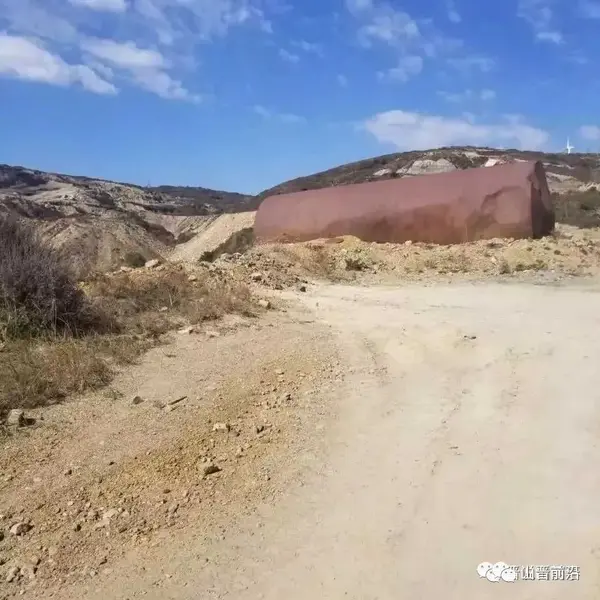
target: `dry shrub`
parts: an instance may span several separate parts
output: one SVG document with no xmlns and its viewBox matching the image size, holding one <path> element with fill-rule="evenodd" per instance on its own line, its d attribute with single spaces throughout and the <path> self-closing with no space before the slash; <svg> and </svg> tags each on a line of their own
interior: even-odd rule
<svg viewBox="0 0 600 600">
<path fill-rule="evenodd" d="M 52 340 L 35 342 L 20 340 L 8 343 L 0 354 L 0 414 L 12 408 L 31 408 L 56 403 L 70 395 L 101 388 L 111 382 L 114 374 L 114 366 L 131 364 L 145 351 L 154 345 L 146 339 L 133 336 L 120 336 L 102 335 L 82 338 L 56 338 Z"/>
<path fill-rule="evenodd" d="M 56 252 L 42 242 L 35 231 L 27 224 L 3 215 L 0 219 L 0 339 L 22 338 L 67 332 L 76 335 L 103 324 L 103 317 L 92 311 L 83 293 L 79 288 L 67 264 Z"/>
<path fill-rule="evenodd" d="M 184 322 L 196 324 L 206 320 L 216 319 L 228 313 L 237 313 L 252 316 L 255 309 L 250 290 L 246 285 L 225 278 L 221 279 L 209 274 L 198 275 L 196 281 L 190 281 L 187 272 L 174 268 L 161 271 L 147 271 L 106 275 L 97 279 L 89 285 L 89 295 L 94 305 L 109 314 L 120 330 L 155 335 L 159 335 Z"/>
<path fill-rule="evenodd" d="M 15 407 L 29 408 L 58 401 L 69 394 L 100 387 L 108 383 L 111 378 L 111 370 L 108 361 L 99 355 L 94 346 L 80 340 L 66 338 L 49 343 L 32 344 L 23 341 L 9 345 L 0 355 L 0 412 Z"/>
</svg>

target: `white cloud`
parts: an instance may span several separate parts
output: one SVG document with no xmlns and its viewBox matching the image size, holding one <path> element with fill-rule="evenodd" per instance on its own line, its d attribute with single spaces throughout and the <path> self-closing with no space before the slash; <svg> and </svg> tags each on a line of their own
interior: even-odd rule
<svg viewBox="0 0 600 600">
<path fill-rule="evenodd" d="M 91 9 L 91 10 L 118 13 L 124 13 L 127 9 L 127 5 L 125 0 L 69 0 L 71 4 Z"/>
<path fill-rule="evenodd" d="M 91 72 L 104 75 L 112 69 L 116 77 L 166 98 L 196 100 L 200 97 L 187 92 L 179 74 L 193 71 L 197 67 L 196 52 L 198 45 L 229 34 L 233 29 L 245 26 L 253 27 L 259 32 L 272 32 L 272 26 L 265 11 L 278 12 L 284 4 L 278 0 L 0 0 L 0 25 L 15 35 L 43 39 L 49 53 L 65 63 L 84 62 Z M 101 40 L 90 36 L 92 31 L 97 36 L 98 29 L 97 16 L 91 11 L 107 13 L 102 16 L 115 39 Z M 78 69 L 88 86 L 101 87 L 93 84 L 89 71 Z M 73 59 L 79 52 L 82 57 Z"/>
<path fill-rule="evenodd" d="M 458 58 L 452 58 L 448 59 L 448 64 L 457 69 L 464 72 L 468 72 L 476 70 L 483 72 L 489 72 L 495 67 L 495 61 L 489 57 L 472 55 L 474 56 L 466 56 Z"/>
<path fill-rule="evenodd" d="M 600 141 L 600 127 L 593 125 L 585 125 L 579 128 L 579 132 L 580 136 L 588 140 L 596 141 Z"/>
<path fill-rule="evenodd" d="M 563 41 L 563 34 L 554 26 L 554 12 L 553 10 L 554 0 L 519 0 L 518 7 L 518 16 L 528 22 L 532 28 L 535 35 L 536 40 L 544 42 L 549 42 L 560 45 Z"/>
<path fill-rule="evenodd" d="M 343 87 L 347 87 L 349 82 L 348 83 L 348 78 L 344 75 L 342 74 L 338 74 L 336 79 L 337 79 L 338 84 Z"/>
<path fill-rule="evenodd" d="M 267 120 L 273 120 L 283 122 L 281 123 L 296 124 L 305 123 L 306 119 L 298 115 L 290 113 L 279 113 L 271 110 L 261 105 L 255 105 L 252 110 L 258 115 Z"/>
<path fill-rule="evenodd" d="M 397 66 L 385 72 L 379 72 L 378 75 L 379 79 L 397 81 L 404 83 L 408 81 L 412 77 L 422 72 L 424 62 L 421 56 L 411 55 L 413 56 L 405 56 L 400 58 Z"/>
<path fill-rule="evenodd" d="M 35 41 L 23 37 L 0 34 L 0 74 L 26 80 L 62 86 L 68 86 L 77 82 L 88 91 L 99 94 L 113 95 L 117 93 L 116 87 L 111 83 L 101 78 L 96 72 L 86 65 L 71 65 L 67 63 L 60 57 L 48 51 L 40 41 Z"/>
<path fill-rule="evenodd" d="M 447 14 L 448 18 L 451 22 L 456 24 L 461 22 L 462 20 L 461 16 L 458 11 L 454 0 L 446 0 L 446 6 Z"/>
<path fill-rule="evenodd" d="M 290 52 L 285 49 L 281 48 L 280 50 L 279 48 L 279 56 L 284 60 L 291 63 L 297 63 L 300 61 L 300 57 L 296 54 Z"/>
<path fill-rule="evenodd" d="M 323 56 L 323 50 L 321 45 L 316 43 L 309 42 L 305 40 L 300 40 L 298 41 L 293 41 L 292 44 L 293 46 L 302 50 L 307 53 L 311 53 L 315 54 L 319 56 Z"/>
<path fill-rule="evenodd" d="M 111 63 L 116 66 L 127 69 L 148 68 L 163 68 L 169 65 L 161 53 L 155 50 L 138 48 L 136 44 L 132 41 L 124 42 L 118 42 L 108 39 L 90 39 L 82 43 L 82 48 L 94 56 L 100 59 Z"/>
<path fill-rule="evenodd" d="M 581 0 L 579 6 L 579 11 L 581 15 L 585 18 L 594 19 L 600 19 L 600 2 L 593 0 Z"/>
<path fill-rule="evenodd" d="M 417 23 L 406 13 L 383 5 L 378 11 L 371 15 L 367 23 L 360 27 L 359 32 L 359 38 L 364 46 L 369 46 L 374 41 L 382 42 L 394 46 L 404 46 L 411 41 L 418 39 L 420 36 L 420 32 Z"/>
<path fill-rule="evenodd" d="M 494 100 L 496 97 L 496 93 L 494 90 L 488 89 L 485 89 L 481 90 L 480 95 L 481 100 L 488 101 Z"/>
<path fill-rule="evenodd" d="M 391 144 L 401 150 L 424 149 L 456 145 L 510 145 L 514 144 L 523 149 L 537 149 L 545 146 L 549 139 L 549 135 L 546 131 L 530 126 L 519 117 L 505 117 L 502 121 L 495 123 L 478 123 L 474 118 L 437 116 L 399 110 L 394 110 L 374 115 L 360 127 L 369 132 L 381 143 Z"/>
<path fill-rule="evenodd" d="M 132 81 L 140 87 L 165 99 L 184 100 L 195 102 L 200 101 L 200 96 L 191 93 L 183 86 L 182 82 L 169 75 L 166 70 L 171 66 L 169 61 L 159 52 L 153 49 L 140 48 L 132 41 L 118 43 L 112 40 L 92 39 L 82 43 L 82 48 L 95 58 L 108 63 L 113 67 L 127 72 Z"/>
</svg>

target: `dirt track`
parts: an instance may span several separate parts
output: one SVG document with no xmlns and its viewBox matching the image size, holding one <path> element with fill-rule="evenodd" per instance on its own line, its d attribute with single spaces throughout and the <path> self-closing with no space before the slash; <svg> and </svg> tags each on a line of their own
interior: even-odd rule
<svg viewBox="0 0 600 600">
<path fill-rule="evenodd" d="M 598 301 L 600 286 L 587 283 L 560 287 L 481 283 L 446 286 L 387 288 L 327 286 L 303 295 L 299 318 L 311 313 L 332 330 L 331 340 L 339 349 L 348 376 L 332 391 L 321 391 L 322 413 L 311 417 L 309 437 L 278 465 L 277 479 L 284 484 L 282 491 L 243 515 L 217 539 L 203 525 L 167 533 L 149 552 L 127 556 L 107 574 L 61 598 L 137 598 L 182 600 L 224 598 L 246 600 L 367 599 L 456 600 L 600 598 L 600 480 L 598 476 L 600 421 L 598 356 L 600 352 Z M 542 582 L 492 583 L 477 577 L 476 566 L 484 561 L 523 565 L 578 565 L 582 571 L 580 582 Z"/>
</svg>

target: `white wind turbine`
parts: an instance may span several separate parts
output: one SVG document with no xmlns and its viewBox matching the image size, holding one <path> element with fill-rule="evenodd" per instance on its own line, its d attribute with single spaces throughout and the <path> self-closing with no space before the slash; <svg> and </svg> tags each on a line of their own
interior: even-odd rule
<svg viewBox="0 0 600 600">
<path fill-rule="evenodd" d="M 571 154 L 572 150 L 574 150 L 574 146 L 571 146 L 570 143 L 570 138 L 568 138 L 566 148 L 567 154 Z"/>
</svg>

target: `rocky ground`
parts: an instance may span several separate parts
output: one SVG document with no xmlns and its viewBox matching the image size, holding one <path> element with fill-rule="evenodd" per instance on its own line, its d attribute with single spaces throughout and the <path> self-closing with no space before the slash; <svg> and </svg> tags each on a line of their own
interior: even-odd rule
<svg viewBox="0 0 600 600">
<path fill-rule="evenodd" d="M 124 369 L 108 389 L 69 400 L 58 406 L 27 411 L 24 420 L 3 428 L 0 434 L 0 598 L 24 597 L 82 598 L 94 595 L 126 576 L 124 564 L 135 564 L 139 576 L 150 554 L 160 557 L 162 544 L 195 536 L 194 564 L 211 563 L 212 548 L 226 543 L 230 531 L 239 532 L 236 523 L 258 507 L 277 503 L 304 467 L 297 457 L 315 444 L 315 427 L 324 428 L 346 385 L 348 376 L 377 374 L 377 364 L 344 361 L 345 340 L 334 336 L 329 321 L 316 322 L 320 300 L 309 301 L 310 310 L 301 308 L 300 298 L 311 298 L 321 281 L 344 283 L 351 294 L 380 285 L 439 289 L 440 284 L 472 281 L 532 283 L 582 281 L 600 276 L 600 230 L 559 227 L 554 235 L 540 240 L 491 240 L 455 246 L 367 244 L 350 237 L 292 245 L 260 246 L 186 267 L 192 276 L 205 270 L 250 283 L 263 298 L 262 308 L 273 308 L 258 318 L 228 317 L 210 326 L 185 328 L 169 336 L 133 367 Z M 155 598 L 170 585 L 169 561 L 164 553 L 162 566 L 153 565 L 149 576 Z M 152 263 L 142 269 L 146 273 L 166 267 Z"/>
<path fill-rule="evenodd" d="M 79 585 L 84 588 L 106 578 L 122 555 L 156 545 L 165 531 L 183 532 L 190 523 L 221 526 L 212 536 L 226 536 L 226 514 L 237 517 L 260 502 L 271 502 L 285 483 L 279 478 L 279 461 L 291 455 L 320 408 L 316 389 L 325 389 L 343 377 L 334 350 L 326 344 L 326 331 L 290 316 L 282 308 L 258 321 L 230 318 L 211 328 L 182 330 L 162 346 L 149 352 L 139 365 L 122 373 L 107 391 L 71 400 L 60 406 L 28 411 L 22 427 L 6 427 L 0 436 L 0 562 L 3 574 L 0 584 L 0 597 L 62 597 L 62 590 Z M 157 586 L 166 575 L 156 574 Z"/>
</svg>

